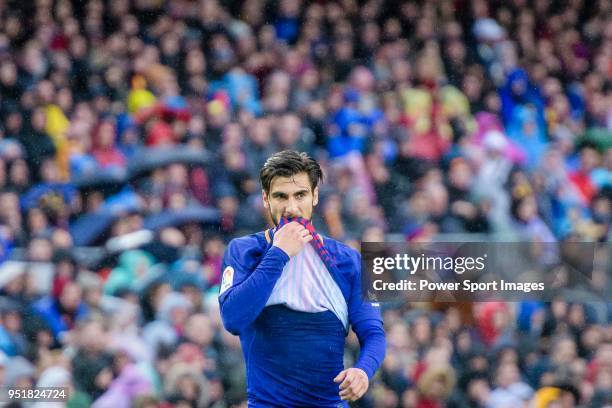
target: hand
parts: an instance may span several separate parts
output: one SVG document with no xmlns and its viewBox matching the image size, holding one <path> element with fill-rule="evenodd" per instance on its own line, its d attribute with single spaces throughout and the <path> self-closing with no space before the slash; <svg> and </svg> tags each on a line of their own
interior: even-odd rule
<svg viewBox="0 0 612 408">
<path fill-rule="evenodd" d="M 302 225 L 296 222 L 290 222 L 282 227 L 274 234 L 273 245 L 283 250 L 288 256 L 292 257 L 301 251 L 305 244 L 311 241 L 313 238 L 309 231 Z"/>
<path fill-rule="evenodd" d="M 342 400 L 355 401 L 362 397 L 368 389 L 369 385 L 369 380 L 367 374 L 362 370 L 358 368 L 349 368 L 339 373 L 334 380 L 334 382 L 339 383 L 340 392 L 339 394 Z"/>
</svg>

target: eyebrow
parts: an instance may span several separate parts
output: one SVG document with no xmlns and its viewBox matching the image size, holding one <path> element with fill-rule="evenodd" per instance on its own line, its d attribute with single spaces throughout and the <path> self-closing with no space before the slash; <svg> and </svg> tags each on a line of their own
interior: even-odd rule
<svg viewBox="0 0 612 408">
<path fill-rule="evenodd" d="M 274 192 L 270 195 L 273 197 L 286 197 L 288 194 L 284 192 L 280 192 L 276 191 L 278 192 Z M 296 195 L 304 193 L 308 193 L 310 191 L 307 189 L 302 189 L 295 192 L 294 191 L 294 195 Z"/>
</svg>

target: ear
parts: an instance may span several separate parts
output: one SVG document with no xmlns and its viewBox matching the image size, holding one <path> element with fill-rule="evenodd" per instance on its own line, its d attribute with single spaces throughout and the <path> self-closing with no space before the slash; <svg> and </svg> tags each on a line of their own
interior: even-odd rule
<svg viewBox="0 0 612 408">
<path fill-rule="evenodd" d="M 317 205 L 319 200 L 319 188 L 318 186 L 314 188 L 313 195 L 313 207 Z"/>
<path fill-rule="evenodd" d="M 269 202 L 268 197 L 265 191 L 266 190 L 262 190 L 262 199 L 264 207 L 264 208 L 269 209 Z"/>
</svg>

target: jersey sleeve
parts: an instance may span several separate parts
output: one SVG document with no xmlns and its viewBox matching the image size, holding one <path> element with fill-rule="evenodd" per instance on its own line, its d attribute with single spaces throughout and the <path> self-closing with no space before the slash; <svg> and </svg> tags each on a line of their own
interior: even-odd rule
<svg viewBox="0 0 612 408">
<path fill-rule="evenodd" d="M 379 308 L 371 303 L 363 300 L 361 288 L 361 255 L 356 251 L 351 251 L 351 255 L 353 260 L 353 266 L 356 270 L 353 276 L 349 301 L 349 320 L 353 330 L 356 334 L 358 338 L 360 346 L 360 352 L 358 360 L 354 367 L 364 370 L 370 379 L 371 379 L 382 363 L 384 359 L 386 351 L 386 342 L 383 322 Z"/>
<path fill-rule="evenodd" d="M 262 257 L 259 243 L 255 237 L 251 236 L 232 240 L 226 250 L 222 264 L 223 272 L 219 296 L 220 310 L 223 323 L 226 329 L 233 334 L 238 335 L 255 321 L 265 306 L 279 277 L 281 276 L 283 268 L 290 258 L 284 251 L 277 247 L 271 246 Z"/>
</svg>

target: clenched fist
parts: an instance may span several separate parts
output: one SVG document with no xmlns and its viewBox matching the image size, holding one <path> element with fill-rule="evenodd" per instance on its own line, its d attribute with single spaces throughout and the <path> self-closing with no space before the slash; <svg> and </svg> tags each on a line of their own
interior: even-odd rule
<svg viewBox="0 0 612 408">
<path fill-rule="evenodd" d="M 292 257 L 301 251 L 305 244 L 311 241 L 313 238 L 309 231 L 302 225 L 296 222 L 290 222 L 282 227 L 274 233 L 273 245 L 283 250 L 288 256 Z"/>
</svg>

